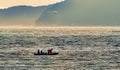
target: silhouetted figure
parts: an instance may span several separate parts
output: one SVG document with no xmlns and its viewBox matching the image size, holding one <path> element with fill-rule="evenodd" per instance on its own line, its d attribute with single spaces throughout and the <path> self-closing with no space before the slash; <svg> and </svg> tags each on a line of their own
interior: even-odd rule
<svg viewBox="0 0 120 70">
<path fill-rule="evenodd" d="M 37 54 L 40 54 L 40 52 L 38 48 Z"/>
<path fill-rule="evenodd" d="M 43 53 L 41 49 L 41 55 Z"/>
<path fill-rule="evenodd" d="M 49 55 L 53 54 L 52 51 L 53 49 L 52 48 L 47 50 Z"/>
</svg>

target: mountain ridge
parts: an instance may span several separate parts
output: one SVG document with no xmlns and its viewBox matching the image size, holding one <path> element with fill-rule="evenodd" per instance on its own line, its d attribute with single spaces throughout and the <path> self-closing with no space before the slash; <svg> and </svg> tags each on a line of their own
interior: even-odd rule
<svg viewBox="0 0 120 70">
<path fill-rule="evenodd" d="M 43 12 L 50 7 L 52 7 L 50 6 L 54 4 L 48 4 L 50 5 L 39 6 L 33 7 L 35 6 L 29 6 L 23 5 L 19 6 L 15 6 L 3 9 L 0 9 L 0 24 L 2 25 L 6 24 L 5 25 L 9 24 L 7 25 L 16 24 L 24 24 L 22 25 L 27 24 L 34 24 L 35 26 L 36 22 L 35 21 L 39 18 L 42 13 Z M 59 1 L 58 3 L 60 3 Z"/>
<path fill-rule="evenodd" d="M 54 4 L 53 4 L 46 6 L 33 7 L 29 6 L 22 6 L 14 7 L 2 10 L 0 10 L 0 24 L 17 24 L 15 25 L 22 24 L 33 24 L 39 26 L 43 25 L 46 26 L 53 26 L 51 25 L 60 26 L 58 25 L 65 26 L 118 26 L 120 22 L 120 13 L 119 15 L 120 9 L 118 7 L 120 1 L 114 2 L 111 0 L 93 0 L 89 1 L 81 0 L 64 0 L 64 1 Z"/>
</svg>

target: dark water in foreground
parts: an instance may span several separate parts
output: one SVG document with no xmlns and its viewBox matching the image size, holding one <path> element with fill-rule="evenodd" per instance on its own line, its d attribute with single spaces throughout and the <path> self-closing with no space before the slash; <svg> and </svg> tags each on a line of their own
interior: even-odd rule
<svg viewBox="0 0 120 70">
<path fill-rule="evenodd" d="M 70 30 L 62 29 L 37 29 L 29 30 L 31 29 L 21 30 L 4 30 L 4 29 L 0 31 L 0 70 L 120 70 L 120 31 L 118 30 L 93 30 L 69 29 Z M 47 56 L 34 56 L 33 53 L 37 51 L 37 49 L 43 50 L 45 52 L 50 48 L 54 48 L 54 51 L 59 52 L 59 55 Z"/>
</svg>

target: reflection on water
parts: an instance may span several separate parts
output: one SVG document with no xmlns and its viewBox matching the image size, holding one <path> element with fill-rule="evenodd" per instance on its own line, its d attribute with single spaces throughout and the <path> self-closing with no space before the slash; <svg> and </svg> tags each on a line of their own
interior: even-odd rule
<svg viewBox="0 0 120 70">
<path fill-rule="evenodd" d="M 113 69 L 118 70 L 120 69 L 120 33 L 119 31 L 107 30 L 92 30 L 70 29 L 67 30 L 63 29 L 53 30 L 55 29 L 38 29 L 34 30 L 30 29 L 22 30 L 9 30 L 5 29 L 7 30 L 1 30 L 0 33 L 0 70 L 115 70 Z M 37 49 L 43 50 L 45 53 L 50 47 L 54 48 L 54 51 L 59 52 L 59 55 L 51 55 L 44 56 L 46 55 L 37 56 L 33 54 L 33 53 L 37 51 Z"/>
</svg>

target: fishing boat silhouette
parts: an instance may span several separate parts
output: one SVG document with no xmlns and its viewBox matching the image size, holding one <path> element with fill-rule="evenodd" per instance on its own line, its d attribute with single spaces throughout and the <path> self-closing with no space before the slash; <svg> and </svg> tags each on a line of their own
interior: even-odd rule
<svg viewBox="0 0 120 70">
<path fill-rule="evenodd" d="M 42 49 L 40 52 L 39 48 L 36 54 L 35 52 L 34 55 L 58 55 L 60 53 L 56 52 L 52 52 L 53 49 L 51 48 L 52 49 L 48 49 L 47 52 L 43 52 Z"/>
</svg>

